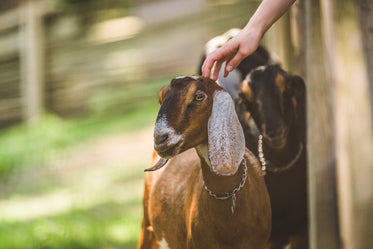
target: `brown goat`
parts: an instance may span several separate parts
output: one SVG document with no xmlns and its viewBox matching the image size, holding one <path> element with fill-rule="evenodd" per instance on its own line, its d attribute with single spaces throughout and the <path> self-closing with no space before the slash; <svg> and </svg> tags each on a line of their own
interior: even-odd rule
<svg viewBox="0 0 373 249">
<path fill-rule="evenodd" d="M 155 150 L 158 152 L 153 155 L 154 164 L 158 155 L 160 160 L 151 170 L 159 169 L 146 175 L 144 198 L 144 213 L 139 248 L 143 249 L 156 248 L 188 249 L 195 248 L 205 249 L 210 248 L 242 249 L 246 248 L 259 249 L 264 247 L 268 240 L 271 228 L 271 217 L 270 202 L 259 163 L 253 154 L 245 148 L 243 132 L 234 109 L 234 104 L 228 93 L 215 82 L 207 78 L 192 76 L 175 78 L 171 83 L 160 91 L 159 98 L 161 105 L 155 126 L 154 135 Z"/>
<path fill-rule="evenodd" d="M 236 107 L 246 137 L 257 137 L 256 141 L 252 139 L 245 144 L 253 153 L 257 155 L 262 165 L 262 169 L 266 172 L 265 181 L 270 195 L 272 212 L 272 230 L 269 244 L 266 248 L 274 249 L 283 248 L 288 244 L 290 249 L 305 249 L 309 248 L 308 244 L 307 171 L 306 146 L 306 112 L 305 103 L 306 89 L 303 80 L 298 76 L 287 73 L 277 66 L 264 66 L 254 70 L 247 76 L 242 85 L 242 91 Z"/>
</svg>

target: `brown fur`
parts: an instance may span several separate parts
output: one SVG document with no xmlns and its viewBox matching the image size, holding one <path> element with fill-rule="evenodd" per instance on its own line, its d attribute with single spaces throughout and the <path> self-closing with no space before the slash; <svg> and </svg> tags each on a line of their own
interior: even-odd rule
<svg viewBox="0 0 373 249">
<path fill-rule="evenodd" d="M 174 81 L 160 92 L 162 103 L 161 110 L 165 110 L 168 115 L 170 126 L 183 135 L 183 144 L 179 154 L 175 155 L 171 152 L 167 152 L 172 157 L 164 168 L 147 174 L 145 182 L 144 201 L 144 215 L 139 248 L 159 248 L 159 241 L 166 240 L 168 247 L 172 249 L 211 248 L 242 249 L 246 248 L 259 249 L 264 247 L 269 237 L 271 226 L 271 210 L 267 191 L 258 161 L 253 154 L 246 149 L 244 156 L 247 164 L 247 176 L 246 183 L 237 194 L 236 208 L 234 213 L 231 213 L 232 199 L 222 200 L 213 199 L 204 188 L 204 184 L 217 194 L 230 192 L 239 185 L 243 172 L 243 164 L 241 163 L 236 173 L 230 176 L 220 176 L 212 172 L 210 165 L 205 161 L 201 145 L 206 144 L 208 139 L 207 125 L 212 108 L 213 96 L 214 91 L 221 90 L 219 86 L 204 77 L 197 81 L 190 79 Z M 198 102 L 192 105 L 194 96 L 201 89 L 207 94 L 206 99 L 200 103 Z M 180 110 L 177 115 L 175 109 Z"/>
</svg>

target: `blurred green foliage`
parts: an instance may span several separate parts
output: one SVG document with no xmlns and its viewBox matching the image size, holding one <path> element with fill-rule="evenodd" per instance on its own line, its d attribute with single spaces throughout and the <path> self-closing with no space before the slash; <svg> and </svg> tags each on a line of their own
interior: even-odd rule
<svg viewBox="0 0 373 249">
<path fill-rule="evenodd" d="M 107 91 L 92 102 L 108 103 L 104 106 L 100 105 L 100 109 L 95 109 L 90 117 L 70 119 L 63 119 L 51 114 L 45 114 L 39 122 L 31 124 L 23 124 L 4 130 L 0 131 L 0 184 L 6 184 L 7 179 L 24 171 L 41 170 L 45 167 L 49 167 L 51 158 L 60 158 L 66 150 L 72 150 L 78 145 L 95 137 L 120 132 L 134 132 L 150 125 L 154 122 L 158 108 L 157 97 L 158 90 L 171 78 L 167 76 L 150 81 L 152 92 L 143 92 L 145 101 L 137 102 L 127 109 L 117 108 L 126 100 L 125 96 L 135 92 Z M 74 204 L 72 209 L 65 213 L 36 218 L 26 221 L 13 221 L 3 220 L 0 213 L 0 248 L 9 249 L 46 248 L 52 249 L 73 248 L 136 248 L 137 241 L 139 236 L 141 220 L 142 181 L 144 176 L 141 169 L 141 175 L 135 175 L 129 172 L 122 172 L 127 178 L 123 180 L 116 180 L 110 184 L 129 184 L 137 190 L 129 200 L 105 201 L 87 208 Z M 17 193 L 26 198 L 39 195 L 62 187 L 57 179 L 44 179 L 30 186 L 19 186 L 11 191 L 13 196 Z M 4 197 L 8 196 L 7 191 L 3 189 L 0 194 Z M 103 193 L 97 193 L 98 196 L 92 198 L 102 198 Z M 147 164 L 143 164 L 139 168 L 145 168 Z M 30 183 L 17 183 L 25 185 Z M 112 98 L 108 97 L 112 93 Z"/>
<path fill-rule="evenodd" d="M 115 189 L 113 193 L 109 193 L 105 188 L 96 190 L 91 196 L 87 197 L 94 204 L 82 204 L 80 198 L 87 194 L 80 187 L 60 179 L 52 177 L 48 179 L 42 178 L 35 182 L 31 179 L 25 182 L 18 182 L 17 175 L 26 175 L 35 171 L 41 171 L 45 168 L 51 167 L 51 160 L 66 157 L 66 151 L 74 150 L 79 145 L 96 137 L 126 132 L 131 133 L 138 131 L 153 124 L 159 107 L 157 98 L 158 90 L 170 80 L 169 75 L 146 80 L 149 89 L 138 92 L 134 89 L 128 89 L 121 91 L 109 88 L 93 97 L 91 101 L 92 113 L 89 117 L 64 119 L 52 114 L 46 114 L 38 122 L 30 124 L 22 124 L 0 131 L 0 196 L 20 203 L 24 200 L 36 199 L 45 195 L 54 195 L 55 191 L 67 191 L 74 194 L 70 208 L 64 212 L 17 220 L 10 219 L 0 213 L 0 249 L 26 249 L 47 248 L 51 249 L 74 248 L 135 248 L 139 237 L 142 214 L 141 210 L 143 171 L 138 169 L 134 173 L 133 168 L 144 169 L 147 165 L 147 157 L 142 158 L 142 165 L 135 165 L 119 166 L 119 169 L 111 170 L 109 165 L 92 165 L 91 171 L 96 167 L 109 167 L 101 177 L 107 179 L 109 189 Z M 126 196 L 121 199 L 116 199 L 115 194 L 119 190 L 119 196 Z M 132 96 L 132 104 L 128 102 L 128 96 Z M 81 174 L 75 170 L 70 175 Z M 50 205 L 56 205 L 52 198 Z M 5 207 L 0 205 L 0 210 Z"/>
<path fill-rule="evenodd" d="M 149 87 L 145 88 L 139 87 L 131 90 L 123 91 L 113 90 L 108 89 L 92 97 L 92 113 L 89 117 L 79 118 L 64 119 L 52 114 L 45 114 L 40 121 L 32 124 L 21 124 L 5 130 L 0 130 L 0 180 L 7 178 L 10 175 L 25 168 L 40 167 L 46 164 L 51 155 L 58 157 L 59 153 L 81 142 L 98 135 L 102 135 L 110 133 L 128 131 L 134 131 L 142 128 L 154 122 L 158 107 L 158 100 L 157 96 L 158 92 L 162 86 L 168 83 L 170 76 L 165 76 L 146 81 Z M 129 96 L 132 96 L 132 103 L 128 102 Z M 133 96 L 138 96 L 137 101 Z"/>
</svg>

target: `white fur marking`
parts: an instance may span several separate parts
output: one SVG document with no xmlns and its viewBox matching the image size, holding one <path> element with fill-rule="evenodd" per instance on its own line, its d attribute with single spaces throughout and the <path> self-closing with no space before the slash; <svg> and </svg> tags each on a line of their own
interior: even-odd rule
<svg viewBox="0 0 373 249">
<path fill-rule="evenodd" d="M 169 247 L 167 242 L 165 238 L 164 238 L 159 242 L 160 248 L 161 249 L 169 249 Z"/>
<path fill-rule="evenodd" d="M 171 146 L 177 143 L 182 139 L 182 135 L 178 134 L 177 135 L 175 131 L 173 128 L 169 127 L 167 119 L 165 115 L 164 115 L 156 122 L 154 130 L 154 134 L 160 134 L 158 135 L 168 134 L 168 138 L 167 143 L 170 147 Z"/>
<path fill-rule="evenodd" d="M 206 55 L 207 55 L 222 46 L 230 39 L 237 35 L 241 30 L 237 28 L 234 28 L 227 31 L 227 32 L 219 36 L 217 36 L 208 41 L 205 46 L 206 51 Z"/>
<path fill-rule="evenodd" d="M 195 80 L 198 80 L 199 78 L 199 76 L 179 76 L 174 79 L 176 79 L 191 78 Z"/>
<path fill-rule="evenodd" d="M 263 72 L 266 68 L 266 66 L 264 65 L 260 66 L 259 65 L 256 69 L 255 67 L 255 70 L 262 71 Z"/>
</svg>

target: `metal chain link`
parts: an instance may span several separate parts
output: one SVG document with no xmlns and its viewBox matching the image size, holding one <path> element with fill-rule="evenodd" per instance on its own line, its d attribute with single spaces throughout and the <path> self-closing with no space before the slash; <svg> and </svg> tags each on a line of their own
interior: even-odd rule
<svg viewBox="0 0 373 249">
<path fill-rule="evenodd" d="M 214 193 L 205 185 L 205 189 L 208 193 L 211 196 L 218 200 L 225 200 L 229 198 L 232 198 L 232 204 L 231 208 L 232 214 L 234 213 L 236 204 L 236 195 L 239 190 L 243 187 L 246 181 L 247 177 L 247 167 L 245 158 L 243 158 L 244 166 L 244 172 L 241 178 L 241 181 L 238 187 L 233 190 L 232 192 L 221 195 L 218 195 Z"/>
</svg>

